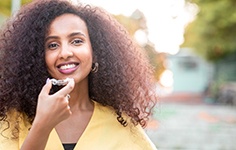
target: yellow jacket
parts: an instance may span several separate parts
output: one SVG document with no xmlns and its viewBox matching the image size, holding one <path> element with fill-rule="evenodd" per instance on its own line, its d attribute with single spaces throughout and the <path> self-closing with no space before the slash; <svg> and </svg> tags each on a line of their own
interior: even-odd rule
<svg viewBox="0 0 236 150">
<path fill-rule="evenodd" d="M 156 148 L 149 138 L 147 136 L 143 129 L 139 126 L 133 126 L 130 122 L 127 127 L 123 127 L 116 119 L 117 115 L 115 114 L 114 110 L 109 108 L 110 107 L 105 107 L 95 102 L 93 115 L 92 115 L 91 119 L 84 132 L 75 146 L 74 150 L 156 150 Z M 1 133 L 0 138 L 0 150 L 19 150 L 24 141 L 27 135 L 30 128 L 30 124 L 23 119 L 25 117 L 19 117 L 19 114 L 16 112 L 11 112 L 8 118 L 11 128 L 7 130 L 1 131 L 7 127 L 7 122 L 0 122 L 0 129 Z M 63 146 L 55 129 L 53 129 L 50 134 L 45 150 L 64 150 Z M 11 139 L 12 131 L 10 130 L 17 128 L 20 130 L 17 133 L 19 137 L 18 139 Z"/>
</svg>

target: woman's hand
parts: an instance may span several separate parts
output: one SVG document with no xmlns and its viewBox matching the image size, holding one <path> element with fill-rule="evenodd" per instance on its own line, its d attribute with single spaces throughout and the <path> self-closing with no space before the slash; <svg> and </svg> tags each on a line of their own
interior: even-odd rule
<svg viewBox="0 0 236 150">
<path fill-rule="evenodd" d="M 49 95 L 50 90 L 52 86 L 52 84 L 50 80 L 48 81 L 42 89 L 38 97 L 38 101 L 35 119 L 29 132 L 21 148 L 21 150 L 41 150 L 45 149 L 46 144 L 51 131 L 57 124 L 66 119 L 71 115 L 71 112 L 68 103 L 69 105 L 67 94 L 69 94 L 73 89 L 75 84 L 73 79 L 70 79 L 67 85 L 53 95 Z"/>
<path fill-rule="evenodd" d="M 67 85 L 57 92 L 52 95 L 49 95 L 50 90 L 52 86 L 52 84 L 50 80 L 48 80 L 44 87 L 42 89 L 38 97 L 38 101 L 36 114 L 35 118 L 34 123 L 43 123 L 43 125 L 52 129 L 53 128 L 59 123 L 64 120 L 68 118 L 71 114 L 70 108 L 69 105 L 69 100 L 67 96 L 73 89 L 74 87 L 74 81 L 73 79 L 69 79 L 69 81 Z"/>
</svg>

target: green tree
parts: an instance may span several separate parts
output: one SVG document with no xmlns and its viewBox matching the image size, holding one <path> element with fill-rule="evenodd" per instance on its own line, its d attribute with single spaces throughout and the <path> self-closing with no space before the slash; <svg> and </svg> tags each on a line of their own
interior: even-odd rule
<svg viewBox="0 0 236 150">
<path fill-rule="evenodd" d="M 12 0 L 1 0 L 0 3 L 0 14 L 7 16 L 7 17 L 11 15 L 11 6 Z M 33 0 L 21 0 L 21 5 L 31 2 Z"/>
<path fill-rule="evenodd" d="M 0 25 L 10 16 L 12 12 L 11 10 L 12 8 L 11 9 L 12 5 L 12 0 L 0 0 Z M 20 3 L 21 1 L 21 5 L 31 2 L 33 0 L 21 0 Z"/>
<path fill-rule="evenodd" d="M 197 15 L 195 20 L 187 26 L 185 34 L 185 41 L 181 47 L 191 47 L 198 53 L 207 59 L 207 60 L 214 61 L 221 59 L 221 58 L 232 54 L 232 53 L 236 53 L 236 8 L 235 10 L 236 4 L 236 0 L 185 0 L 189 2 L 197 4 L 199 11 Z"/>
</svg>

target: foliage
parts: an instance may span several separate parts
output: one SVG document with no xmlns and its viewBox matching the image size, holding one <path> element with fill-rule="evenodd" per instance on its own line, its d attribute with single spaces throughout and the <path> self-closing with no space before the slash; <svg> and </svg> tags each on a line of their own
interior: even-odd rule
<svg viewBox="0 0 236 150">
<path fill-rule="evenodd" d="M 0 13 L 6 16 L 10 16 L 11 14 L 11 4 L 12 0 L 1 0 L 0 3 Z M 21 5 L 31 2 L 33 0 L 21 0 Z"/>
<path fill-rule="evenodd" d="M 10 16 L 11 12 L 11 0 L 3 0 L 1 1 L 0 2 L 0 13 L 6 16 Z"/>
<path fill-rule="evenodd" d="M 195 20 L 187 26 L 185 36 L 185 41 L 182 47 L 194 47 L 195 51 L 206 58 L 207 60 L 214 61 L 221 59 L 221 58 L 236 52 L 236 10 L 235 8 L 236 4 L 236 0 L 186 0 L 189 2 L 197 4 L 199 8 L 199 12 L 197 15 Z"/>
</svg>

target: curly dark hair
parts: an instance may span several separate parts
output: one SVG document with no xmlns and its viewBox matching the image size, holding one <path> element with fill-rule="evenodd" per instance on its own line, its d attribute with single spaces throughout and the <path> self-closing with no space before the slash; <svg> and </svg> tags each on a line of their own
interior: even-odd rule
<svg viewBox="0 0 236 150">
<path fill-rule="evenodd" d="M 48 30 L 50 23 L 57 17 L 63 14 L 68 13 L 75 14 L 85 21 L 88 29 L 93 51 L 93 57 L 94 61 L 99 63 L 99 68 L 98 72 L 89 74 L 89 94 L 92 99 L 105 106 L 109 106 L 113 107 L 117 114 L 117 120 L 125 126 L 126 122 L 122 117 L 123 112 L 132 118 L 132 122 L 136 125 L 141 124 L 144 128 L 157 99 L 154 89 L 154 84 L 152 76 L 152 69 L 144 52 L 134 43 L 126 30 L 107 12 L 100 8 L 87 5 L 74 5 L 68 1 L 56 0 L 39 0 L 26 5 L 10 20 L 8 20 L 1 32 L 0 39 L 0 55 L 1 59 L 0 66 L 0 75 L 1 79 L 0 84 L 0 121 L 7 121 L 7 112 L 13 109 L 26 115 L 29 122 L 32 123 L 35 116 L 38 96 L 42 88 L 50 74 L 47 72 L 44 54 L 45 36 Z"/>
</svg>

